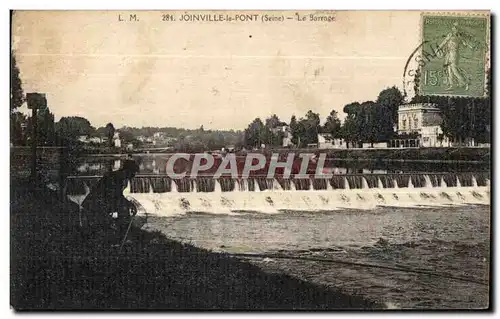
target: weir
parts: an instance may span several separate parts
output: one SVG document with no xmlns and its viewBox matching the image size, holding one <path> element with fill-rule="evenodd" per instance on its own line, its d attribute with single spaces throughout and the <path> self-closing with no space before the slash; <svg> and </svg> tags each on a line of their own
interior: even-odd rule
<svg viewBox="0 0 500 319">
<path fill-rule="evenodd" d="M 215 178 L 208 176 L 201 176 L 194 178 L 172 179 L 166 176 L 150 175 L 139 175 L 134 178 L 124 191 L 125 195 L 132 197 L 141 203 L 147 212 L 154 215 L 167 216 L 194 212 L 218 214 L 235 214 L 247 211 L 266 213 L 277 213 L 288 210 L 313 211 L 328 211 L 345 208 L 370 209 L 381 206 L 407 207 L 476 204 L 490 204 L 489 173 L 483 172 L 469 173 L 390 174 L 336 175 L 330 178 L 269 178 L 262 176 L 235 179 L 227 177 Z M 72 176 L 67 179 L 64 191 L 67 196 L 86 194 L 85 184 L 91 188 L 98 180 L 99 176 Z"/>
</svg>

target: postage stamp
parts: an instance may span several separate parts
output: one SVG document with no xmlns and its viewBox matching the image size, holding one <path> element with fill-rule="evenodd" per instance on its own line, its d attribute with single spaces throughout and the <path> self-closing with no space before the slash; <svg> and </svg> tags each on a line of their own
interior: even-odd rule
<svg viewBox="0 0 500 319">
<path fill-rule="evenodd" d="M 453 95 L 458 96 L 481 97 L 485 96 L 486 66 L 486 61 L 489 50 L 488 28 L 489 22 L 489 16 L 459 15 L 442 15 L 422 14 L 422 45 L 423 59 L 427 58 L 426 63 L 421 65 L 420 94 L 425 95 Z"/>
</svg>

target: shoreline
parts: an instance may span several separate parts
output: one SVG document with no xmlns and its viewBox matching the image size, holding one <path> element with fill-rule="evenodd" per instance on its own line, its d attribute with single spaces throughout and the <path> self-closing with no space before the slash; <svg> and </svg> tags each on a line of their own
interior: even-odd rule
<svg viewBox="0 0 500 319">
<path fill-rule="evenodd" d="M 376 161 L 382 162 L 435 163 L 447 163 L 452 164 L 456 163 L 473 164 L 490 163 L 491 159 L 490 154 L 490 148 L 470 147 L 452 147 L 448 148 L 398 148 L 376 149 L 274 149 L 254 151 L 256 153 L 270 154 L 274 153 L 287 154 L 293 153 L 297 154 L 302 153 L 323 153 L 327 154 L 326 160 L 343 161 L 367 161 L 371 162 Z M 149 156 L 153 157 L 158 156 L 169 156 L 176 153 L 172 151 L 166 152 L 137 152 L 132 151 L 123 153 L 113 153 L 101 154 L 85 153 L 79 154 L 83 157 L 114 158 L 124 158 L 130 155 L 135 156 Z M 236 156 L 244 156 L 252 151 L 236 152 Z"/>
</svg>

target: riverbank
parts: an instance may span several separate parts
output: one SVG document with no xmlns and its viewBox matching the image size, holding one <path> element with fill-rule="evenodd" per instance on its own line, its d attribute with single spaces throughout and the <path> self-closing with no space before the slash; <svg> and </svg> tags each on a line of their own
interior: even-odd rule
<svg viewBox="0 0 500 319">
<path fill-rule="evenodd" d="M 293 153 L 297 154 L 304 153 L 326 153 L 328 159 L 336 160 L 357 161 L 407 162 L 426 162 L 443 163 L 447 162 L 464 163 L 490 163 L 490 148 L 468 147 L 450 147 L 448 148 L 395 148 L 377 149 L 373 148 L 361 149 L 316 149 L 312 148 L 304 149 L 273 149 L 252 151 L 266 154 L 279 153 L 286 154 Z M 124 158 L 131 154 L 138 156 L 143 156 L 166 155 L 173 154 L 173 151 L 160 151 L 153 149 L 147 152 L 137 150 L 126 153 L 114 153 L 110 152 L 96 153 L 88 153 L 82 154 L 82 156 L 111 158 Z M 235 155 L 243 155 L 247 152 L 240 151 Z"/>
<path fill-rule="evenodd" d="M 381 308 L 381 306 L 360 296 L 346 294 L 334 288 L 307 282 L 285 274 L 264 272 L 261 268 L 242 260 L 169 239 L 159 232 L 137 231 L 121 253 L 109 244 L 121 241 L 114 234 L 101 232 L 90 238 L 75 228 L 76 218 L 70 212 L 76 208 L 58 201 L 56 195 L 46 188 L 35 192 L 20 184 L 12 184 L 11 192 L 11 304 L 16 310 L 79 309 L 262 309 L 362 309 Z"/>
<path fill-rule="evenodd" d="M 437 162 L 435 163 L 452 162 L 463 163 L 468 162 L 472 163 L 477 162 L 490 162 L 490 148 L 402 148 L 400 149 L 354 149 L 332 150 L 328 150 L 328 155 L 336 159 L 353 160 L 385 161 L 420 162 Z"/>
</svg>

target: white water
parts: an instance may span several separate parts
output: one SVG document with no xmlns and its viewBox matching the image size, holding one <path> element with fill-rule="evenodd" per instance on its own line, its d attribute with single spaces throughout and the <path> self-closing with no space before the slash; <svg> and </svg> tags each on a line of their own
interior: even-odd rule
<svg viewBox="0 0 500 319">
<path fill-rule="evenodd" d="M 369 189 L 369 186 L 367 181 L 365 177 L 363 177 L 362 180 L 362 189 Z"/>
<path fill-rule="evenodd" d="M 472 177 L 472 187 L 478 187 L 477 181 L 475 177 L 473 175 Z M 489 186 L 489 185 L 487 182 L 487 186 Z"/>
<path fill-rule="evenodd" d="M 214 192 L 218 194 L 218 193 L 222 193 L 222 189 L 220 184 L 218 180 L 215 180 L 215 187 Z"/>
<path fill-rule="evenodd" d="M 332 191 L 333 189 L 329 180 L 326 180 L 326 190 L 328 191 Z"/>
<path fill-rule="evenodd" d="M 441 178 L 441 181 L 440 186 L 443 188 L 447 188 L 447 184 L 444 180 L 444 178 Z"/>
<path fill-rule="evenodd" d="M 382 181 L 378 179 L 376 188 L 369 188 L 367 180 L 362 178 L 362 189 L 351 189 L 348 180 L 344 177 L 345 189 L 333 189 L 328 180 L 326 182 L 326 189 L 314 190 L 311 182 L 308 190 L 296 190 L 294 182 L 290 180 L 290 190 L 283 190 L 277 180 L 267 180 L 270 191 L 261 191 L 258 182 L 254 181 L 255 191 L 248 191 L 248 181 L 243 179 L 236 183 L 233 191 L 223 192 L 219 181 L 215 180 L 215 188 L 213 192 L 179 192 L 176 183 L 172 181 L 171 192 L 161 193 L 154 193 L 150 184 L 148 193 L 131 193 L 131 187 L 130 182 L 124 190 L 124 195 L 134 198 L 141 204 L 147 213 L 160 216 L 170 216 L 181 215 L 191 212 L 214 214 L 237 214 L 243 212 L 257 212 L 267 214 L 275 214 L 284 211 L 331 211 L 339 209 L 372 209 L 379 206 L 408 207 L 449 206 L 476 204 L 490 205 L 490 181 L 486 179 L 486 186 L 477 186 L 477 180 L 473 177 L 471 187 L 463 187 L 457 179 L 458 187 L 448 187 L 442 177 L 440 181 L 440 187 L 434 187 L 428 175 L 424 175 L 425 182 L 424 187 L 415 187 L 410 177 L 407 188 L 399 188 L 396 180 L 393 181 L 394 188 L 384 188 Z M 66 195 L 69 199 L 80 205 L 89 192 L 88 186 L 84 183 L 85 194 L 77 195 Z M 196 189 L 196 181 L 193 181 L 194 189 Z"/>
<path fill-rule="evenodd" d="M 281 186 L 278 181 L 274 180 L 272 182 L 272 189 L 275 190 L 283 190 Z"/>
<path fill-rule="evenodd" d="M 214 214 L 237 214 L 242 212 L 255 212 L 267 214 L 274 214 L 289 210 L 300 211 L 333 211 L 339 209 L 371 209 L 381 206 L 406 207 L 420 207 L 480 204 L 488 205 L 490 200 L 488 187 L 450 187 L 445 190 L 441 188 L 412 188 L 384 189 L 374 188 L 369 191 L 363 189 L 341 190 L 328 190 L 299 191 L 277 190 L 270 192 L 255 192 L 247 191 L 196 193 L 192 192 L 176 193 L 135 193 L 127 195 L 140 202 L 149 214 L 161 216 L 170 216 L 181 215 L 191 212 Z"/>
<path fill-rule="evenodd" d="M 346 177 L 345 179 L 344 177 L 344 188 L 347 190 L 351 189 L 350 188 L 349 182 Z"/>
<path fill-rule="evenodd" d="M 414 188 L 414 185 L 413 185 L 411 177 L 410 176 L 408 184 L 408 188 Z"/>
<path fill-rule="evenodd" d="M 379 177 L 377 183 L 378 184 L 378 188 L 381 189 L 385 188 L 384 187 L 382 182 Z"/>
<path fill-rule="evenodd" d="M 425 185 L 424 187 L 427 188 L 433 188 L 433 185 L 431 180 L 429 176 L 428 175 L 424 175 Z"/>
</svg>

